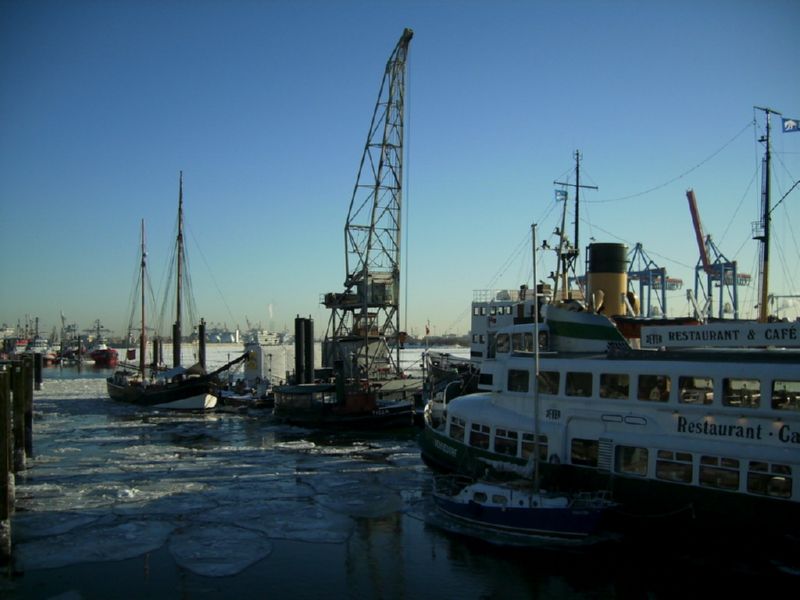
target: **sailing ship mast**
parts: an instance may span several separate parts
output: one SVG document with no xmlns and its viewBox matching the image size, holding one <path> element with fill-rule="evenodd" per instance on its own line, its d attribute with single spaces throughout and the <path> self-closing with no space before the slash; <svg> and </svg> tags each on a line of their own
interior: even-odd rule
<svg viewBox="0 0 800 600">
<path fill-rule="evenodd" d="M 145 358 L 147 339 L 146 341 L 145 300 L 146 255 L 145 246 L 145 235 L 144 218 L 141 221 L 141 257 L 140 268 L 141 290 L 141 323 L 140 346 L 139 368 L 142 380 L 145 378 L 146 362 L 146 356 Z"/>
<path fill-rule="evenodd" d="M 182 289 L 183 243 L 183 226 L 182 171 L 180 171 L 179 184 L 178 228 L 177 241 L 177 262 L 176 293 L 176 320 L 173 326 L 173 366 L 176 367 L 180 366 L 181 360 L 182 312 L 181 314 L 182 298 Z"/>
<path fill-rule="evenodd" d="M 766 134 L 758 140 L 765 144 L 765 155 L 763 161 L 761 203 L 762 212 L 761 223 L 755 223 L 757 234 L 753 237 L 761 242 L 759 271 L 760 277 L 759 281 L 760 295 L 758 321 L 765 324 L 768 319 L 769 273 L 770 222 L 770 162 L 771 158 L 770 149 L 770 114 L 781 115 L 778 111 L 765 107 L 753 107 L 757 110 L 764 111 L 766 120 Z"/>
</svg>

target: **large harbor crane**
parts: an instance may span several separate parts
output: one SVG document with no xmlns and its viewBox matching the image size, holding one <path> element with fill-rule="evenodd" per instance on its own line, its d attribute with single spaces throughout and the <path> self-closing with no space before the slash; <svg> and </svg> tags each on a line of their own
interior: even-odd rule
<svg viewBox="0 0 800 600">
<path fill-rule="evenodd" d="M 325 293 L 323 304 L 331 311 L 323 348 L 323 364 L 328 367 L 338 367 L 346 376 L 370 380 L 392 376 L 399 372 L 400 333 L 400 258 L 406 61 L 413 30 L 405 29 L 387 62 L 355 185 L 344 230 L 346 275 L 343 293 Z"/>
</svg>

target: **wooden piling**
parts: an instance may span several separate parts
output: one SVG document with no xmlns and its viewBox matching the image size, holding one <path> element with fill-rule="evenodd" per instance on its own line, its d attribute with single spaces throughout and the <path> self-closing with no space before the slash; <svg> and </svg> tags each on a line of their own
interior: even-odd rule
<svg viewBox="0 0 800 600">
<path fill-rule="evenodd" d="M 25 405 L 25 384 L 22 361 L 14 361 L 12 368 L 12 394 L 13 398 L 12 405 L 12 436 L 13 440 L 12 447 L 13 456 L 12 461 L 12 472 L 17 473 L 25 469 L 25 423 L 23 418 Z"/>
<path fill-rule="evenodd" d="M 13 507 L 12 493 L 13 487 L 11 483 L 12 473 L 11 399 L 10 373 L 6 365 L 0 365 L 0 565 L 6 564 L 10 561 L 11 553 L 11 531 L 10 518 Z"/>
<path fill-rule="evenodd" d="M 26 458 L 33 458 L 33 399 L 35 372 L 35 360 L 33 356 L 26 354 L 23 358 L 23 374 L 24 388 L 23 415 L 25 434 L 25 444 L 24 449 Z M 40 359 L 42 355 L 37 355 Z"/>
<path fill-rule="evenodd" d="M 39 392 L 42 388 L 43 374 L 43 368 L 44 358 L 41 353 L 35 353 L 33 356 L 34 384 L 34 389 Z"/>
</svg>

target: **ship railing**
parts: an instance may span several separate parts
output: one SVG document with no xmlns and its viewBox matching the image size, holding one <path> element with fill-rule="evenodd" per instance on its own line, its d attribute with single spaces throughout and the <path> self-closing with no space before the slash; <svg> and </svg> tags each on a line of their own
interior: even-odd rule
<svg viewBox="0 0 800 600">
<path fill-rule="evenodd" d="M 520 299 L 520 294 L 519 290 L 513 289 L 482 289 L 473 291 L 473 303 L 480 302 L 484 303 L 497 302 L 518 302 Z"/>
</svg>

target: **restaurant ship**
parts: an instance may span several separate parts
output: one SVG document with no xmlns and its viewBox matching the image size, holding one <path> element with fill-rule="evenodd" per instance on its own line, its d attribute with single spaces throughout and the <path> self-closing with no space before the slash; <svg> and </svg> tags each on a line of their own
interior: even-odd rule
<svg viewBox="0 0 800 600">
<path fill-rule="evenodd" d="M 513 473 L 524 468 L 534 447 L 534 386 L 538 386 L 540 417 L 536 440 L 541 461 L 542 485 L 549 489 L 572 490 L 611 489 L 623 512 L 644 517 L 684 515 L 699 523 L 758 527 L 783 533 L 800 530 L 800 399 L 800 331 L 797 323 L 740 321 L 703 325 L 642 327 L 641 348 L 633 348 L 611 319 L 575 301 L 558 302 L 522 289 L 479 294 L 473 303 L 471 356 L 481 365 L 478 392 L 454 398 L 438 411 L 427 410 L 420 442 L 423 460 L 438 470 L 474 475 Z M 607 314 L 623 314 L 625 309 L 607 304 L 625 294 L 625 272 L 609 254 L 625 257 L 615 243 L 590 245 L 590 289 L 604 288 Z M 534 341 L 539 341 L 538 379 Z M 608 285 L 617 278 L 619 288 Z"/>
</svg>

